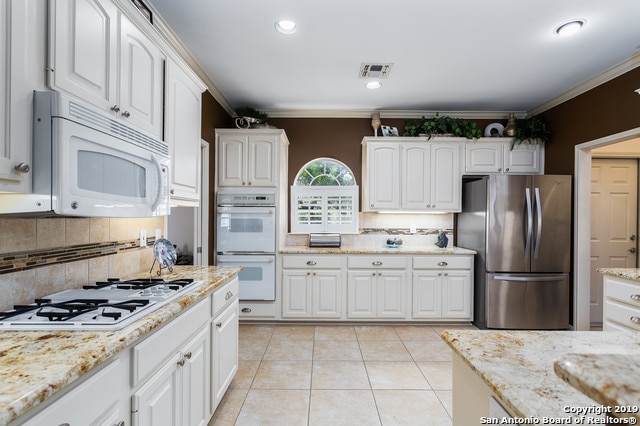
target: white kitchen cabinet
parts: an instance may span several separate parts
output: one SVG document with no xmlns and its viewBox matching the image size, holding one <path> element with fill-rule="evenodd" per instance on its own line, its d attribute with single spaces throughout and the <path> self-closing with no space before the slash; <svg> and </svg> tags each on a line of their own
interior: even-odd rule
<svg viewBox="0 0 640 426">
<path fill-rule="evenodd" d="M 529 144 L 525 143 L 517 145 L 511 149 L 512 139 L 496 141 L 495 139 L 488 138 L 467 142 L 465 148 L 465 174 L 489 174 L 498 173 L 521 174 L 544 174 L 544 169 L 543 165 L 544 159 L 544 144 Z"/>
<path fill-rule="evenodd" d="M 341 256 L 302 256 L 289 255 L 282 258 L 283 265 L 282 276 L 282 318 L 325 318 L 338 319 L 342 317 L 342 291 L 343 293 L 341 266 Z"/>
<path fill-rule="evenodd" d="M 472 270 L 473 260 L 472 256 L 413 256 L 413 307 L 412 318 L 433 319 L 472 320 L 471 302 L 473 289 Z"/>
<path fill-rule="evenodd" d="M 165 104 L 165 141 L 171 146 L 171 175 L 170 192 L 172 204 L 188 206 L 198 206 L 200 201 L 201 183 L 201 95 L 205 88 L 201 81 L 186 71 L 172 60 L 168 60 L 166 69 Z"/>
<path fill-rule="evenodd" d="M 640 281 L 613 276 L 605 275 L 603 281 L 604 298 L 603 315 L 603 331 L 611 331 L 623 330 L 640 332 Z"/>
<path fill-rule="evenodd" d="M 289 143 L 283 130 L 267 130 L 257 129 L 253 130 L 229 129 L 216 129 L 216 155 L 218 167 L 217 172 L 217 187 L 278 187 L 280 180 L 280 167 L 287 158 L 282 156 L 286 152 L 285 146 Z"/>
<path fill-rule="evenodd" d="M 54 0 L 50 8 L 49 30 L 50 44 L 48 74 L 49 86 L 76 96 L 97 106 L 132 125 L 162 139 L 163 135 L 164 67 L 165 56 L 158 47 L 109 0 Z"/>
<path fill-rule="evenodd" d="M 461 142 L 456 138 L 445 142 L 421 140 L 417 141 L 416 138 L 393 138 L 394 142 L 378 138 L 364 138 L 363 146 L 364 211 L 461 211 L 461 177 L 460 160 Z"/>
<path fill-rule="evenodd" d="M 351 319 L 405 319 L 407 315 L 407 273 L 408 259 L 404 256 L 348 256 L 347 261 L 347 317 Z"/>
<path fill-rule="evenodd" d="M 58 425 L 76 425 L 109 426 L 129 423 L 129 402 L 126 396 L 128 371 L 129 368 L 126 357 L 122 358 L 118 356 L 104 367 L 69 392 L 65 394 L 49 406 L 21 425 L 25 426 Z"/>
<path fill-rule="evenodd" d="M 234 279 L 215 291 L 213 295 L 213 319 L 211 327 L 212 339 L 212 356 L 211 397 L 211 415 L 215 411 L 232 381 L 238 369 L 239 310 L 238 295 L 239 283 L 238 279 Z"/>
<path fill-rule="evenodd" d="M 29 193 L 31 189 L 32 163 L 31 159 L 32 97 L 33 90 L 44 90 L 44 79 L 41 73 L 45 66 L 46 48 L 45 41 L 46 15 L 43 3 L 38 0 L 5 0 L 0 3 L 0 109 L 2 113 L 0 117 L 0 192 Z"/>
</svg>

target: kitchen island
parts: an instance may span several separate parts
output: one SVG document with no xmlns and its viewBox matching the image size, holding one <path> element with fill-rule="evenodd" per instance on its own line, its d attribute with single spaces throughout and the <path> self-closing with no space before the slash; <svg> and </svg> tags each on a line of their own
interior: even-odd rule
<svg viewBox="0 0 640 426">
<path fill-rule="evenodd" d="M 634 331 L 640 331 L 640 268 L 599 268 L 595 270 L 603 274 L 603 331 L 625 330 Z"/>
<path fill-rule="evenodd" d="M 454 350 L 453 369 L 453 424 L 460 426 L 476 424 L 491 424 L 492 419 L 503 418 L 490 406 L 503 408 L 504 415 L 529 419 L 540 424 L 555 424 L 581 424 L 582 416 L 594 417 L 606 415 L 609 403 L 613 404 L 612 413 L 616 406 L 627 406 L 640 407 L 640 399 L 627 398 L 627 392 L 622 392 L 605 401 L 590 399 L 596 395 L 588 390 L 587 386 L 576 385 L 580 381 L 588 383 L 587 376 L 598 375 L 602 386 L 631 381 L 640 382 L 640 366 L 637 362 L 624 365 L 617 369 L 609 369 L 605 360 L 610 360 L 612 356 L 640 358 L 640 334 L 629 332 L 603 332 L 539 331 L 447 330 L 442 333 L 442 339 Z M 569 373 L 564 372 L 562 379 L 556 372 L 558 367 L 573 362 L 574 366 Z M 576 365 L 576 357 L 589 357 L 593 362 Z M 572 384 L 566 382 L 570 377 Z"/>
<path fill-rule="evenodd" d="M 169 323 L 194 306 L 205 303 L 204 310 L 210 314 L 212 305 L 207 299 L 218 289 L 236 277 L 240 269 L 235 267 L 218 268 L 214 267 L 176 266 L 172 273 L 163 274 L 162 278 L 170 279 L 191 278 L 204 283 L 190 292 L 166 304 L 125 328 L 113 331 L 0 331 L 0 425 L 10 424 L 24 415 L 68 391 L 130 347 Z M 130 379 L 124 376 L 123 381 L 127 385 Z M 128 279 L 143 276 L 139 274 Z"/>
</svg>

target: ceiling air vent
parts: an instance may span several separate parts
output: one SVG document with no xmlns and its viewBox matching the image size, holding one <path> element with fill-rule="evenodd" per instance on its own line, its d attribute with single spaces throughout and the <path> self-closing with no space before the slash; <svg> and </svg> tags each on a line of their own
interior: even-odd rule
<svg viewBox="0 0 640 426">
<path fill-rule="evenodd" d="M 393 63 L 376 63 L 378 64 L 370 63 L 362 63 L 360 69 L 359 78 L 373 78 L 382 79 L 387 78 L 391 70 Z"/>
</svg>

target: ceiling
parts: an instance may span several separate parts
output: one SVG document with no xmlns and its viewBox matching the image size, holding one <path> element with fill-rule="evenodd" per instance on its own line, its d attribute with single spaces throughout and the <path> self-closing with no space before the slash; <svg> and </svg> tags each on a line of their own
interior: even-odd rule
<svg viewBox="0 0 640 426">
<path fill-rule="evenodd" d="M 228 108 L 250 106 L 277 116 L 346 116 L 364 111 L 519 112 L 529 112 L 605 72 L 630 60 L 640 52 L 639 0 L 524 0 L 516 2 L 509 0 L 395 0 L 391 3 L 372 0 L 147 0 L 152 8 L 172 29 L 199 63 L 224 99 L 218 99 Z M 394 63 L 390 73 L 377 91 L 365 88 L 366 79 L 358 78 L 361 63 Z M 564 38 L 554 34 L 554 28 L 571 19 L 587 20 L 579 33 Z M 280 18 L 297 22 L 297 32 L 291 36 L 275 32 L 274 23 Z M 635 58 L 633 67 L 640 64 Z"/>
</svg>

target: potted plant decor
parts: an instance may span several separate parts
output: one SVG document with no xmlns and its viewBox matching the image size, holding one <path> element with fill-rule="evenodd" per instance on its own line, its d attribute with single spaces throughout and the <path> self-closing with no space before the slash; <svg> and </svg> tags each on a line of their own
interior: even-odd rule
<svg viewBox="0 0 640 426">
<path fill-rule="evenodd" d="M 516 119 L 515 133 L 513 138 L 512 147 L 524 143 L 536 144 L 539 143 L 549 143 L 552 134 L 544 118 L 535 115 L 530 117 L 521 119 Z"/>
<path fill-rule="evenodd" d="M 431 118 L 422 117 L 418 120 L 408 120 L 405 124 L 404 136 L 427 136 L 430 140 L 433 136 L 442 135 L 448 135 L 460 137 L 465 137 L 469 139 L 476 139 L 481 137 L 482 133 L 474 121 L 460 118 L 455 118 L 447 116 L 442 116 L 437 113 Z"/>
</svg>

